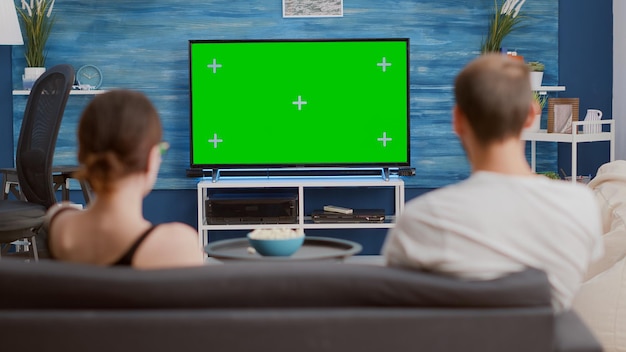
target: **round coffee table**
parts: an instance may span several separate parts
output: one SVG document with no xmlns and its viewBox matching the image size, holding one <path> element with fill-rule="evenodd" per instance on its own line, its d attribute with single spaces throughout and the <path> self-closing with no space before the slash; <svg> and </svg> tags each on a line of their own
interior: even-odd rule
<svg viewBox="0 0 626 352">
<path fill-rule="evenodd" d="M 255 252 L 251 253 L 247 250 L 250 246 L 247 238 L 240 238 L 213 242 L 205 246 L 205 252 L 211 257 L 220 260 L 242 260 L 265 261 L 293 261 L 322 260 L 342 260 L 360 252 L 363 248 L 360 244 L 350 241 L 324 237 L 320 237 L 306 236 L 302 247 L 290 257 L 281 257 L 263 256 Z"/>
</svg>

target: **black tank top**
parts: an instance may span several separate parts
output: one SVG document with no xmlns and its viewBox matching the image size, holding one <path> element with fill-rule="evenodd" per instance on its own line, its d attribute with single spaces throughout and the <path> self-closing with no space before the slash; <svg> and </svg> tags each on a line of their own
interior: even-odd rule
<svg viewBox="0 0 626 352">
<path fill-rule="evenodd" d="M 142 243 L 157 226 L 155 224 L 149 228 L 139 237 L 119 259 L 110 265 L 113 266 L 131 266 L 135 253 L 139 247 Z M 51 250 L 50 243 L 50 233 L 48 233 L 46 243 L 50 259 L 56 259 L 54 255 Z M 57 211 L 50 220 L 50 225 L 54 219 L 59 214 L 67 210 L 78 210 L 75 208 L 67 207 Z"/>
<path fill-rule="evenodd" d="M 136 251 L 141 244 L 156 227 L 155 224 L 148 229 L 137 239 L 120 259 L 112 264 L 114 266 L 131 266 Z"/>
</svg>

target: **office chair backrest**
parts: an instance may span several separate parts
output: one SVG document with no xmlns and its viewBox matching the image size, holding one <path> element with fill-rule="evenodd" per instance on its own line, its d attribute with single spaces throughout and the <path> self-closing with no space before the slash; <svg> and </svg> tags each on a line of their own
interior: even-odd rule
<svg viewBox="0 0 626 352">
<path fill-rule="evenodd" d="M 62 64 L 48 69 L 34 84 L 29 95 L 22 123 L 16 151 L 16 166 L 20 190 L 28 201 L 48 207 L 56 203 L 56 199 L 52 177 L 52 165 L 56 142 L 65 108 L 75 77 L 74 69 L 70 65 Z"/>
</svg>

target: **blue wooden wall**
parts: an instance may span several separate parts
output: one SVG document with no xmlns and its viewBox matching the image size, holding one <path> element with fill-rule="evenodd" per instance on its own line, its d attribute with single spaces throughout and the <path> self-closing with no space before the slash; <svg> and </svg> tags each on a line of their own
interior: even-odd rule
<svg viewBox="0 0 626 352">
<path fill-rule="evenodd" d="M 71 63 L 76 69 L 85 64 L 94 64 L 100 67 L 104 76 L 103 89 L 126 88 L 143 91 L 152 99 L 161 113 L 166 137 L 173 147 L 163 164 L 157 189 L 194 189 L 197 179 L 185 178 L 185 170 L 189 165 L 188 39 L 201 39 L 409 37 L 411 41 L 411 163 L 419 176 L 405 179 L 409 187 L 434 188 L 455 182 L 468 176 L 469 170 L 464 154 L 451 129 L 450 114 L 453 102 L 452 85 L 454 77 L 465 64 L 476 56 L 494 4 L 493 0 L 416 0 L 410 1 L 388 0 L 344 0 L 344 16 L 337 18 L 282 18 L 281 0 L 120 0 L 98 1 L 58 0 L 55 5 L 56 23 L 49 41 L 47 67 L 60 63 Z M 545 85 L 558 85 L 558 0 L 528 0 L 524 6 L 524 27 L 509 37 L 504 44 L 507 48 L 514 49 L 531 61 L 542 61 L 546 63 Z M 57 145 L 56 158 L 58 164 L 75 164 L 76 141 L 75 132 L 78 116 L 91 97 L 71 96 Z M 556 147 L 549 145 L 540 149 L 538 170 L 554 170 L 556 166 Z M 22 69 L 25 65 L 22 47 L 15 47 L 12 56 L 14 89 L 20 88 Z M 26 98 L 17 95 L 14 99 L 14 136 L 18 133 Z"/>
<path fill-rule="evenodd" d="M 566 92 L 562 93 L 561 97 L 578 97 L 580 101 L 580 119 L 584 118 L 587 109 L 600 109 L 603 113 L 603 119 L 619 119 L 624 117 L 618 116 L 613 116 L 612 106 L 614 97 L 612 92 L 613 80 L 613 57 L 612 53 L 613 45 L 613 1 L 609 0 L 594 1 L 580 0 L 561 0 L 561 5 L 559 11 L 559 49 L 561 53 L 559 67 L 560 84 L 567 86 Z M 578 163 L 577 174 L 595 176 L 597 169 L 603 164 L 609 161 L 609 142 L 595 142 L 578 144 Z M 571 143 L 559 143 L 558 148 L 558 168 L 571 175 Z M 573 61 L 572 56 L 576 57 Z"/>
</svg>

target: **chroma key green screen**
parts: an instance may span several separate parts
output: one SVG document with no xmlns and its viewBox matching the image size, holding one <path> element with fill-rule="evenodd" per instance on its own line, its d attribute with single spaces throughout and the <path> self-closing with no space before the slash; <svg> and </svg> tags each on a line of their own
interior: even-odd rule
<svg viewBox="0 0 626 352">
<path fill-rule="evenodd" d="M 375 166 L 388 167 L 409 165 L 409 42 L 407 38 L 397 39 L 386 39 L 241 41 L 193 40 L 189 42 L 191 130 L 191 167 L 218 168 L 336 166 Z"/>
</svg>

